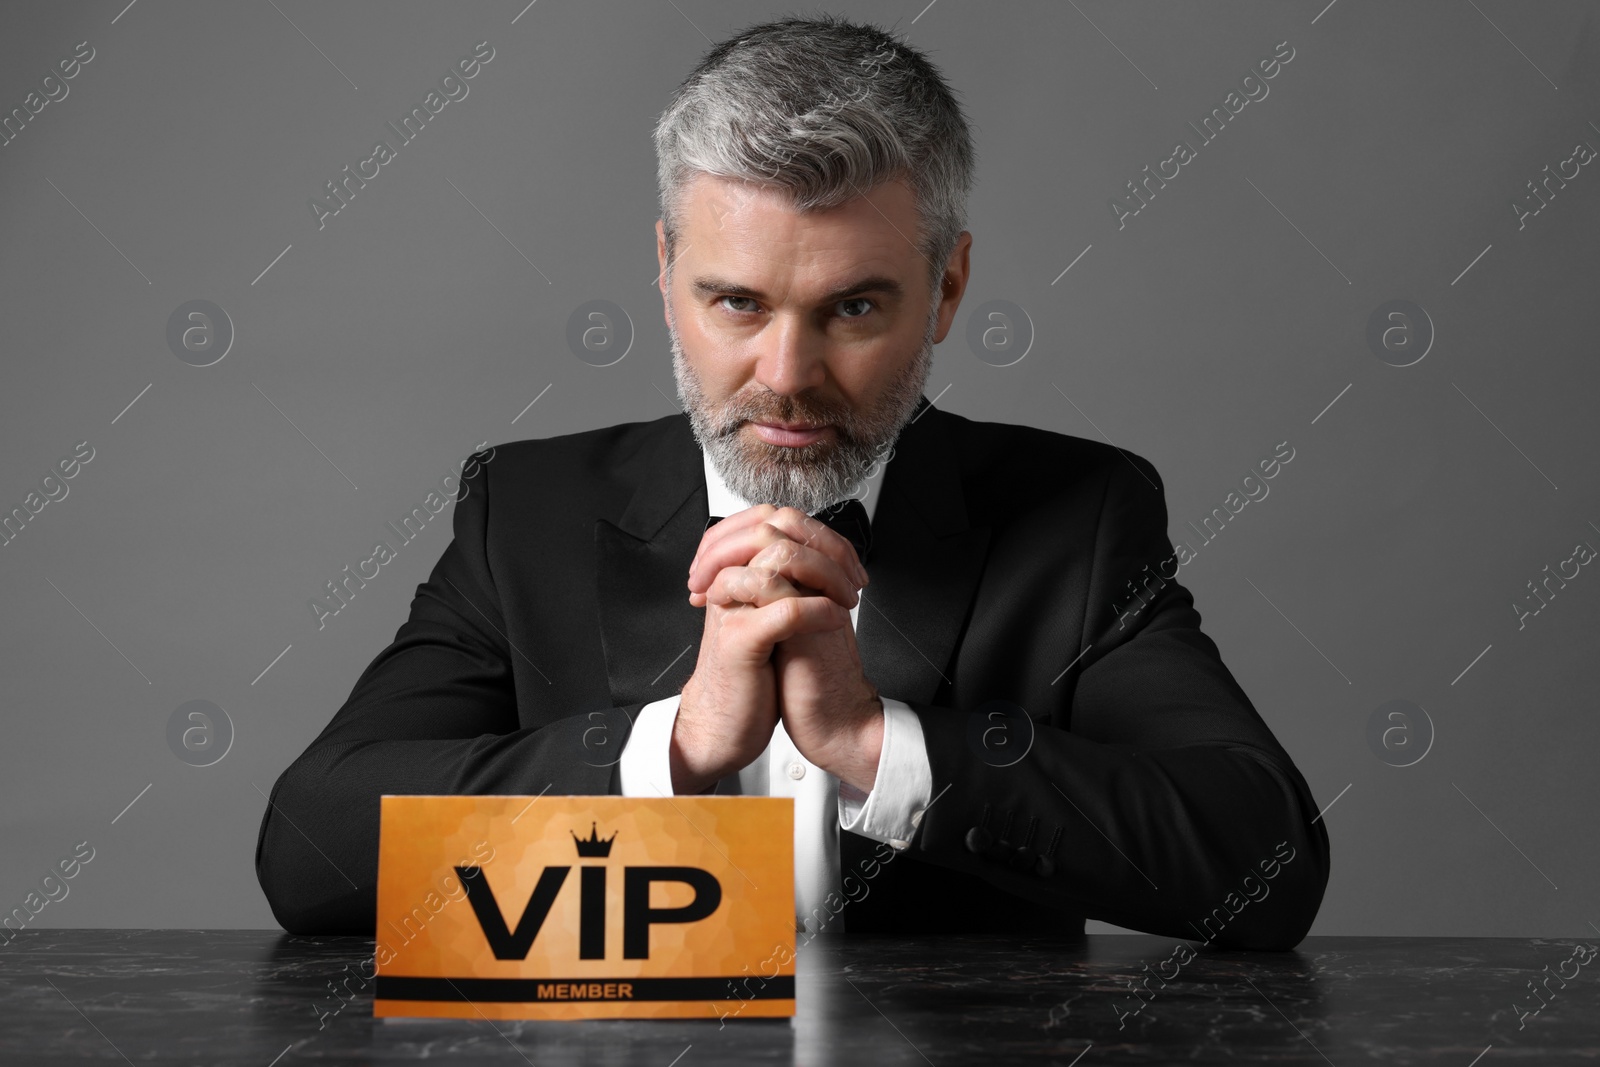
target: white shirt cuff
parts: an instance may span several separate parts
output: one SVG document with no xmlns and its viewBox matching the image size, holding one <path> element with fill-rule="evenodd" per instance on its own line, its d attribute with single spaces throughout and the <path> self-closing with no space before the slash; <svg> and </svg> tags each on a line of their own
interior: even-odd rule
<svg viewBox="0 0 1600 1067">
<path fill-rule="evenodd" d="M 673 795 L 669 750 L 680 697 L 676 695 L 645 704 L 635 719 L 619 760 L 622 795 L 652 797 Z"/>
<path fill-rule="evenodd" d="M 914 711 L 902 701 L 883 697 L 884 717 L 882 744 L 875 783 L 870 793 L 865 793 L 840 780 L 838 803 L 840 828 L 901 849 L 907 847 L 932 796 L 931 770 L 920 720 Z"/>
</svg>

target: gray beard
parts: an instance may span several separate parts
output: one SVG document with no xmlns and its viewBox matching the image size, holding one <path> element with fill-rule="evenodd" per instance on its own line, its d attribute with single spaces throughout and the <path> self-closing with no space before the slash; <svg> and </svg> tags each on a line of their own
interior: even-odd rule
<svg viewBox="0 0 1600 1067">
<path fill-rule="evenodd" d="M 933 362 L 933 335 L 937 327 L 938 303 L 933 301 L 918 354 L 891 383 L 874 408 L 863 415 L 842 406 L 818 406 L 815 401 L 781 396 L 759 385 L 754 393 L 735 394 L 719 409 L 707 400 L 699 377 L 685 356 L 674 322 L 668 324 L 678 395 L 690 420 L 694 437 L 729 489 L 746 501 L 792 507 L 811 515 L 845 499 L 865 495 L 866 481 L 888 457 L 900 432 L 909 421 L 923 393 Z M 775 446 L 740 432 L 744 421 L 828 423 L 834 427 L 834 437 L 798 447 Z"/>
</svg>

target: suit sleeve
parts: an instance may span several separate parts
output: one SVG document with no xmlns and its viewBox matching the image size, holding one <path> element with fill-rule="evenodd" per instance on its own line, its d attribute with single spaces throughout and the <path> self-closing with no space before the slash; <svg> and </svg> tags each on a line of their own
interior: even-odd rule
<svg viewBox="0 0 1600 1067">
<path fill-rule="evenodd" d="M 453 537 L 426 582 L 417 587 L 408 618 L 389 645 L 367 667 L 328 726 L 281 775 L 271 792 L 258 837 L 255 870 L 276 919 L 289 933 L 371 934 L 374 928 L 380 797 L 384 794 L 619 794 L 615 754 L 625 745 L 629 725 L 642 705 L 621 709 L 573 709 L 573 714 L 537 727 L 520 725 L 513 683 L 512 657 L 522 654 L 510 647 L 484 545 L 488 511 L 486 459 L 480 452 L 473 475 L 464 474 L 453 517 Z"/>
<path fill-rule="evenodd" d="M 1082 659 L 1061 682 L 1075 681 L 1066 726 L 1037 722 L 1026 757 L 1003 767 L 984 760 L 967 741 L 969 710 L 914 703 L 923 725 L 936 790 L 912 849 L 929 862 L 977 874 L 1010 893 L 1132 929 L 1232 948 L 1289 949 L 1304 938 L 1320 906 L 1329 872 L 1329 844 L 1310 789 L 1223 663 L 1176 573 L 1160 476 L 1144 458 L 1122 450 L 1110 465 L 1088 583 Z M 1060 663 L 1072 662 L 1082 649 L 1062 649 Z"/>
</svg>

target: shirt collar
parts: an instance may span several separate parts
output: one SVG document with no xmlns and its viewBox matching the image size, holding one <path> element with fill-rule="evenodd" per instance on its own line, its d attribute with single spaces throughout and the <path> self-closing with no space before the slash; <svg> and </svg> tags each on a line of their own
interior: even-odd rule
<svg viewBox="0 0 1600 1067">
<path fill-rule="evenodd" d="M 709 455 L 702 450 L 702 454 L 708 497 L 708 515 L 728 516 L 752 506 L 752 502 L 745 501 L 727 486 Z M 860 498 L 870 522 L 874 515 L 888 461 L 877 465 L 873 473 L 865 480 L 864 495 Z"/>
</svg>

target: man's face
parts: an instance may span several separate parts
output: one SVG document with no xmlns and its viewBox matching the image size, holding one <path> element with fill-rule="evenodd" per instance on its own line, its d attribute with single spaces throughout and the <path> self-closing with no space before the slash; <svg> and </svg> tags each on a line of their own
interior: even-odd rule
<svg viewBox="0 0 1600 1067">
<path fill-rule="evenodd" d="M 745 499 L 815 512 L 847 496 L 861 495 L 861 480 L 892 445 L 919 400 L 932 366 L 932 345 L 946 336 L 966 283 L 970 236 L 964 232 L 949 262 L 936 273 L 912 244 L 918 228 L 913 193 L 902 181 L 885 181 L 839 207 L 803 215 L 790 208 L 779 191 L 699 174 L 685 191 L 678 243 L 669 272 L 662 223 L 657 222 L 658 256 L 677 385 L 696 437 L 731 490 Z"/>
</svg>

